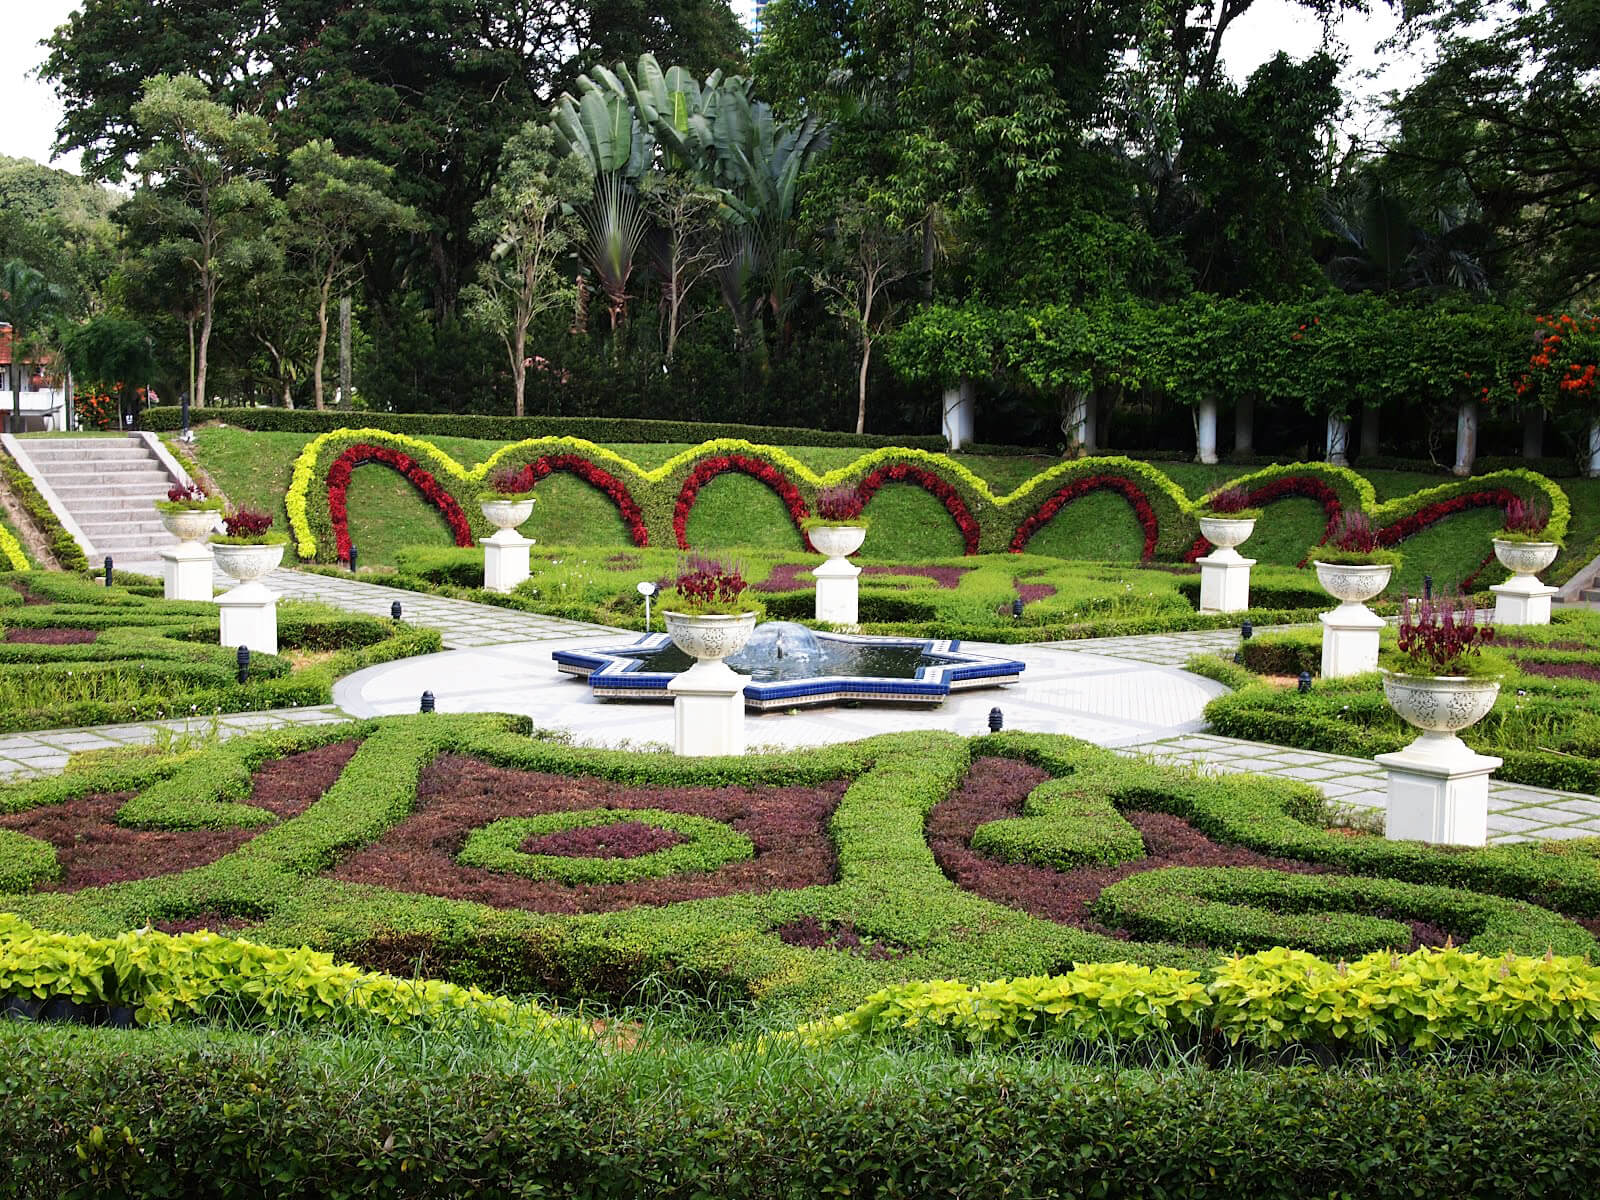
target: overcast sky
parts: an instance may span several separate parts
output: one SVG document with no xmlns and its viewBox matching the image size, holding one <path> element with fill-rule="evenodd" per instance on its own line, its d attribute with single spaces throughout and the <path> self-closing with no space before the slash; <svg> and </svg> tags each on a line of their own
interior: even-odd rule
<svg viewBox="0 0 1600 1200">
<path fill-rule="evenodd" d="M 32 75 L 45 53 L 38 45 L 80 4 L 80 0 L 0 0 L 0 46 L 7 47 L 7 68 L 0 75 L 0 154 L 47 161 L 62 108 L 49 86 Z M 1225 37 L 1224 56 L 1231 74 L 1241 80 L 1281 48 L 1299 59 L 1317 50 L 1323 38 L 1319 23 L 1285 0 L 1257 0 L 1245 17 L 1236 22 Z M 1383 7 L 1374 15 L 1345 17 L 1336 34 L 1350 52 L 1350 65 L 1345 81 L 1346 90 L 1369 96 L 1407 83 L 1417 72 L 1406 62 L 1385 64 L 1376 53 L 1376 45 L 1393 31 L 1394 17 Z M 53 164 L 74 171 L 78 166 L 78 155 L 69 153 Z M 1387 66 L 1376 81 L 1360 79 L 1360 73 Z"/>
</svg>

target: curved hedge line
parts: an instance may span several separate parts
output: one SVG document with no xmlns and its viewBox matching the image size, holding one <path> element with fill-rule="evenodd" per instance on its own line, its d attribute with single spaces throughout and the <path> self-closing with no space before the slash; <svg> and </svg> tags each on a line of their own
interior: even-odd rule
<svg viewBox="0 0 1600 1200">
<path fill-rule="evenodd" d="M 174 763 L 96 768 L 0 792 L 5 811 L 18 812 L 88 794 L 135 791 L 117 819 L 168 830 L 260 825 L 259 814 L 246 814 L 250 770 L 267 756 L 340 738 L 364 738 L 337 781 L 300 816 L 271 824 L 224 857 L 187 871 L 70 892 L 13 891 L 0 904 L 36 926 L 111 936 L 148 923 L 230 912 L 256 922 L 247 936 L 268 944 L 312 947 L 375 970 L 431 975 L 496 991 L 554 991 L 577 996 L 626 994 L 646 977 L 709 997 L 744 997 L 769 1014 L 836 1010 L 906 980 L 1058 974 L 1079 963 L 1118 962 L 1201 970 L 1273 911 L 1293 912 L 1296 899 L 1238 895 L 1242 918 L 1212 930 L 1210 950 L 1171 941 L 1121 938 L 1035 916 L 956 885 L 936 864 L 924 826 L 931 810 L 958 788 L 975 757 L 996 755 L 1027 761 L 1071 785 L 1077 799 L 1068 804 L 1059 783 L 1042 784 L 1030 813 L 1067 824 L 1094 805 L 1170 812 L 1217 840 L 1334 869 L 1309 886 L 1343 889 L 1355 913 L 1430 904 L 1419 916 L 1461 921 L 1456 932 L 1487 952 L 1592 954 L 1595 939 L 1573 919 L 1600 915 L 1600 871 L 1572 846 L 1503 846 L 1468 851 L 1339 836 L 1317 825 L 1321 796 L 1298 782 L 1256 777 L 1202 779 L 1127 759 L 1061 736 L 1012 734 L 970 740 L 936 733 L 903 734 L 781 755 L 699 760 L 576 748 L 529 739 L 525 723 L 501 717 L 420 715 L 234 741 Z M 442 754 L 465 755 L 497 767 L 658 788 L 846 785 L 828 824 L 838 862 L 832 882 L 569 915 L 500 907 L 327 874 L 346 855 L 375 843 L 413 812 L 423 770 Z M 882 956 L 793 944 L 780 931 L 799 920 L 850 923 L 865 941 L 895 948 Z M 1412 941 L 1409 927 L 1388 940 L 1403 949 Z"/>
<path fill-rule="evenodd" d="M 1143 533 L 1143 559 L 1190 560 L 1205 550 L 1195 517 L 1210 497 L 1193 501 L 1159 468 L 1121 456 L 1061 461 L 1003 495 L 954 458 L 914 448 L 888 447 L 869 452 L 847 465 L 819 475 L 781 448 L 734 439 L 705 441 L 650 470 L 591 442 L 569 437 L 543 437 L 512 443 L 470 469 L 425 439 L 369 428 L 332 430 L 312 439 L 296 460 L 285 504 L 299 557 L 327 561 L 348 557 L 349 538 L 344 496 L 351 469 L 374 463 L 399 471 L 447 516 L 459 546 L 489 532 L 474 499 L 495 466 L 533 464 L 541 478 L 558 469 L 572 472 L 616 503 L 634 544 L 688 548 L 687 523 L 696 498 L 706 483 L 727 472 L 749 475 L 777 492 L 797 530 L 813 512 L 820 488 L 854 483 L 870 496 L 891 482 L 919 486 L 935 496 L 950 515 L 969 554 L 1021 551 L 1069 502 L 1096 491 L 1113 491 L 1128 502 Z M 1540 497 L 1551 506 L 1550 537 L 1563 538 L 1570 519 L 1570 503 L 1559 485 L 1529 471 L 1513 470 L 1452 482 L 1379 505 L 1370 483 L 1351 470 L 1322 463 L 1267 467 L 1236 480 L 1259 506 L 1298 496 L 1321 502 L 1330 524 L 1343 509 L 1360 509 L 1373 519 L 1386 543 L 1394 545 L 1466 507 L 1504 506 L 1511 496 Z"/>
</svg>

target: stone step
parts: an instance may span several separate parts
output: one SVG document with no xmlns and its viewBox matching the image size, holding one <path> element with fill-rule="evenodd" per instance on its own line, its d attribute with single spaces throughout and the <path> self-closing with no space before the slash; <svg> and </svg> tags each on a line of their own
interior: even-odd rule
<svg viewBox="0 0 1600 1200">
<path fill-rule="evenodd" d="M 57 494 L 65 498 L 72 495 L 112 495 L 132 497 L 136 496 L 149 500 L 166 498 L 167 487 L 147 482 L 121 482 L 95 483 L 78 481 L 64 482 L 46 476 L 46 480 Z"/>
<path fill-rule="evenodd" d="M 103 484 L 142 485 L 163 491 L 172 483 L 165 471 L 140 466 L 124 470 L 112 468 L 88 468 L 78 467 L 72 470 L 44 471 L 44 478 L 54 487 L 60 485 L 65 486 Z"/>
<path fill-rule="evenodd" d="M 1586 603 L 1600 603 L 1600 588 L 1591 587 L 1582 589 L 1579 593 L 1579 599 Z"/>
<path fill-rule="evenodd" d="M 49 459 L 79 455 L 116 456 L 130 455 L 149 456 L 150 452 L 142 443 L 130 440 L 87 440 L 52 439 L 45 441 L 25 440 L 23 444 L 31 457 L 38 459 Z"/>
<path fill-rule="evenodd" d="M 166 498 L 164 492 L 158 495 L 142 490 L 111 494 L 103 488 L 64 493 L 58 487 L 57 494 L 70 510 L 82 508 L 87 513 L 91 508 L 105 514 L 105 519 L 123 519 L 124 514 L 140 519 L 154 516 L 153 500 Z"/>
<path fill-rule="evenodd" d="M 85 533 L 93 540 L 98 541 L 103 537 L 133 536 L 144 537 L 169 536 L 160 521 L 122 521 L 100 518 L 98 513 L 86 513 L 78 523 Z"/>
</svg>

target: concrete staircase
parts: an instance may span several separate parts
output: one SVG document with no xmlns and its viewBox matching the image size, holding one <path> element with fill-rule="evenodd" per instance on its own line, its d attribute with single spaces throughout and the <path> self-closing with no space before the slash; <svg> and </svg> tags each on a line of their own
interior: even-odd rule
<svg viewBox="0 0 1600 1200">
<path fill-rule="evenodd" d="M 152 502 L 164 498 L 174 482 L 189 483 L 189 477 L 152 434 L 135 434 L 125 437 L 5 438 L 5 445 L 33 481 L 67 531 L 79 542 L 93 569 L 100 569 L 106 556 L 112 557 L 115 569 L 159 576 L 161 572 L 160 550 L 179 544 L 163 528 Z"/>
</svg>

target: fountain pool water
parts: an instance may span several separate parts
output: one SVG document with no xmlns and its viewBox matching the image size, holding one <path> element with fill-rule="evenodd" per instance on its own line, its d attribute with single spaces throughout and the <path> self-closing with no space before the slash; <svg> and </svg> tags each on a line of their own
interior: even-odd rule
<svg viewBox="0 0 1600 1200">
<path fill-rule="evenodd" d="M 743 650 L 725 660 L 731 668 L 752 678 L 743 693 L 747 707 L 769 709 L 858 701 L 885 703 L 939 704 L 953 690 L 1015 683 L 1025 667 L 1022 662 L 965 652 L 956 641 L 868 637 L 814 632 L 793 622 L 769 622 L 759 626 Z M 560 671 L 586 678 L 595 696 L 622 699 L 668 699 L 667 683 L 694 662 L 662 634 L 647 634 L 628 646 L 554 651 L 553 657 Z"/>
</svg>

